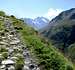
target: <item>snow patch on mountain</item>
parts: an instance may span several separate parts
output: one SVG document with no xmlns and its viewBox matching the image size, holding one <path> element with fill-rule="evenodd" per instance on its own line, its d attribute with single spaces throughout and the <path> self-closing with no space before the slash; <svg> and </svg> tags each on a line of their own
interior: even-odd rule
<svg viewBox="0 0 75 70">
<path fill-rule="evenodd" d="M 28 25 L 32 27 L 37 30 L 41 29 L 47 25 L 48 25 L 49 21 L 47 18 L 43 17 L 38 17 L 34 19 L 28 18 L 23 18 L 24 22 Z"/>
</svg>

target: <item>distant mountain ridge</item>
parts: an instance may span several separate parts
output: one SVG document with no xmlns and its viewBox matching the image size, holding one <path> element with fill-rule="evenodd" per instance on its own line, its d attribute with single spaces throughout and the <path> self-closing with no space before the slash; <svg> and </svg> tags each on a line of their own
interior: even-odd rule
<svg viewBox="0 0 75 70">
<path fill-rule="evenodd" d="M 72 9 L 61 12 L 60 14 L 53 19 L 52 20 L 50 23 L 55 20 L 58 21 L 59 20 L 70 19 L 70 18 L 74 13 L 75 15 L 75 8 L 72 8 Z"/>
<path fill-rule="evenodd" d="M 53 45 L 54 45 L 61 50 L 64 54 L 68 55 L 68 57 L 70 57 L 74 63 L 74 61 L 75 53 L 74 55 L 75 51 L 74 53 L 73 51 L 75 47 L 75 8 L 73 8 L 62 12 L 57 16 L 49 22 L 49 25 L 41 30 L 41 34 L 45 37 L 50 41 L 51 41 Z"/>
<path fill-rule="evenodd" d="M 71 20 L 75 19 L 75 8 L 71 8 L 71 9 L 61 12 L 59 15 L 52 19 L 46 27 L 41 30 L 43 32 L 45 30 L 49 30 L 50 27 L 55 26 L 61 22 L 59 21 L 66 20 Z"/>
<path fill-rule="evenodd" d="M 24 22 L 28 25 L 32 27 L 37 30 L 41 29 L 46 26 L 48 25 L 49 21 L 50 20 L 44 17 L 38 17 L 34 19 L 28 18 L 23 18 Z"/>
<path fill-rule="evenodd" d="M 59 24 L 60 21 L 65 20 L 71 20 L 75 19 L 75 8 L 71 8 L 71 9 L 61 12 L 59 15 L 52 19 L 49 23 L 44 29 L 45 30 L 42 29 L 41 31 L 47 30 L 48 29 L 51 27 L 56 25 Z"/>
</svg>

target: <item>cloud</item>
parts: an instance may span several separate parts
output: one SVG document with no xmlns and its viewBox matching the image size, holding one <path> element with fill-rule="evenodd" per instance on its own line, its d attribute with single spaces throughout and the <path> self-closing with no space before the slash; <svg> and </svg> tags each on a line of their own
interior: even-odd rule
<svg viewBox="0 0 75 70">
<path fill-rule="evenodd" d="M 63 11 L 63 9 L 56 9 L 50 8 L 49 7 L 48 12 L 43 16 L 51 20 L 53 18 Z"/>
</svg>

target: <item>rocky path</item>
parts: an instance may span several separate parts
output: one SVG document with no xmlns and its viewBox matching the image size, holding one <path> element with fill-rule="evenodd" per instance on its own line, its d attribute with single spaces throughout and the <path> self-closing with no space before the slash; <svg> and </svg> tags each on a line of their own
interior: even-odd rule
<svg viewBox="0 0 75 70">
<path fill-rule="evenodd" d="M 3 58 L 0 63 L 1 63 L 0 66 L 0 70 L 16 70 L 15 67 L 15 65 L 16 61 L 14 60 L 18 59 L 18 55 L 19 56 L 23 57 L 24 63 L 22 70 L 40 70 L 38 66 L 37 66 L 35 62 L 32 58 L 28 49 L 27 47 L 26 49 L 26 46 L 22 44 L 21 40 L 20 39 L 18 34 L 14 28 L 12 24 L 12 20 L 11 22 L 8 18 L 7 20 L 5 19 L 4 21 L 4 25 L 6 30 L 4 31 L 0 31 L 0 49 L 4 48 L 3 49 L 6 51 L 0 50 L 3 52 L 0 54 L 1 57 L 3 53 L 7 53 L 8 54 L 7 58 L 6 56 L 4 60 Z"/>
</svg>

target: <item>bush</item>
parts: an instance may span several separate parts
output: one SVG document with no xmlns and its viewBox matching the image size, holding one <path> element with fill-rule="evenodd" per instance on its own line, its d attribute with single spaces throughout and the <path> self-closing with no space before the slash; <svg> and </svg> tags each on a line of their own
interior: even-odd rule
<svg viewBox="0 0 75 70">
<path fill-rule="evenodd" d="M 71 44 L 68 48 L 68 57 L 72 59 L 70 60 L 73 62 L 75 62 L 75 43 L 73 44 Z"/>
<path fill-rule="evenodd" d="M 3 21 L 0 21 L 0 30 L 3 30 L 4 28 L 4 26 Z"/>
<path fill-rule="evenodd" d="M 0 12 L 0 16 L 5 16 L 5 12 L 1 11 Z"/>
<path fill-rule="evenodd" d="M 8 52 L 3 52 L 2 55 L 4 58 L 5 59 L 7 59 L 8 55 Z"/>
<path fill-rule="evenodd" d="M 9 17 L 15 18 L 17 18 L 13 15 L 12 15 Z"/>
<path fill-rule="evenodd" d="M 15 64 L 16 70 L 22 70 L 22 69 L 24 65 L 24 59 L 20 56 L 19 56 L 17 61 L 16 59 L 16 66 Z"/>
<path fill-rule="evenodd" d="M 0 47 L 0 52 L 7 52 L 7 49 L 2 47 Z"/>
<path fill-rule="evenodd" d="M 22 30 L 18 30 L 21 35 L 21 38 L 23 42 L 27 45 L 30 50 L 38 60 L 38 64 L 40 67 L 43 66 L 42 69 L 43 70 L 51 70 L 49 69 L 56 70 L 65 70 L 66 68 L 66 64 L 67 66 L 68 62 L 64 56 L 55 49 L 52 45 L 47 42 L 41 40 L 41 38 L 37 35 L 36 31 L 31 28 L 30 28 L 26 25 L 25 25 L 21 22 L 22 23 L 16 22 L 14 21 L 13 25 L 15 26 L 13 27 L 21 27 L 24 29 Z M 17 65 L 18 69 L 22 69 L 23 68 L 19 68 L 18 66 L 19 66 L 19 62 Z"/>
<path fill-rule="evenodd" d="M 66 70 L 74 70 L 72 66 L 71 65 L 67 65 Z"/>
</svg>

